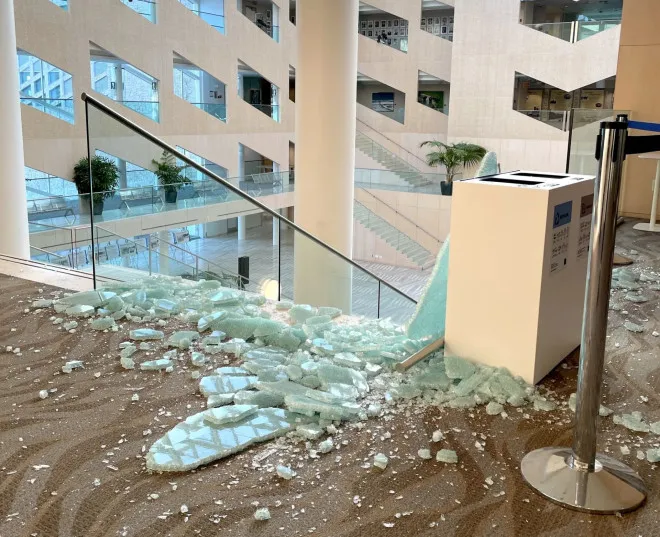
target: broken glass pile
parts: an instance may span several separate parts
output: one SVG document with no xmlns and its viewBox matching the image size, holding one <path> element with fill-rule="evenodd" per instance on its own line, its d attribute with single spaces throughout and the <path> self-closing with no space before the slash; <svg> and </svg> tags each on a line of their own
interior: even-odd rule
<svg viewBox="0 0 660 537">
<path fill-rule="evenodd" d="M 80 321 L 95 330 L 120 330 L 123 320 L 152 325 L 130 330 L 116 355 L 122 368 L 140 370 L 152 375 L 192 367 L 192 378 L 199 378 L 198 390 L 207 400 L 207 408 L 178 424 L 152 445 L 147 454 L 147 468 L 160 471 L 185 471 L 230 455 L 251 445 L 290 433 L 307 440 L 317 439 L 340 422 L 364 420 L 381 416 L 383 406 L 402 400 L 420 399 L 424 404 L 460 408 L 488 405 L 489 414 L 504 412 L 504 405 L 521 406 L 532 403 L 537 410 L 551 410 L 556 406 L 506 370 L 482 366 L 438 352 L 406 373 L 394 372 L 394 366 L 429 343 L 428 337 L 444 331 L 444 312 L 438 312 L 430 299 L 423 303 L 408 331 L 386 319 L 375 320 L 342 316 L 341 310 L 287 302 L 269 302 L 262 296 L 220 287 L 218 282 L 157 276 L 138 281 L 106 284 L 102 290 L 72 294 L 52 303 L 56 312 L 73 317 L 91 317 Z M 446 284 L 446 254 L 440 255 L 435 281 Z M 320 443 L 318 453 L 334 450 L 331 438 Z M 176 321 L 177 331 L 167 331 L 169 321 Z M 445 452 L 443 460 L 454 462 L 451 454 Z M 376 461 L 383 467 L 387 462 L 380 457 Z"/>
</svg>

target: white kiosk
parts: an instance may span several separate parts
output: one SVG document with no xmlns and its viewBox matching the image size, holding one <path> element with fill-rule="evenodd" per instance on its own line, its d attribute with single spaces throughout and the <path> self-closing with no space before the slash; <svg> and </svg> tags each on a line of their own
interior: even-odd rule
<svg viewBox="0 0 660 537">
<path fill-rule="evenodd" d="M 506 368 L 529 383 L 537 383 L 580 344 L 594 191 L 594 177 L 519 171 L 457 182 L 453 191 L 446 319 L 445 354 L 458 356 L 487 365 Z"/>
</svg>

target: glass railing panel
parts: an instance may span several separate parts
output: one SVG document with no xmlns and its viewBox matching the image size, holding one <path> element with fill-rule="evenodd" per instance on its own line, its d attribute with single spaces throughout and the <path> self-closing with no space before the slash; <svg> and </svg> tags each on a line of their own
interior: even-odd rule
<svg viewBox="0 0 660 537">
<path fill-rule="evenodd" d="M 142 115 L 152 120 L 152 121 L 159 122 L 159 102 L 145 101 L 116 101 L 121 104 Z"/>
<path fill-rule="evenodd" d="M 356 169 L 355 174 L 355 184 L 356 188 L 363 188 L 398 191 L 403 192 L 434 194 L 442 195 L 441 185 L 446 179 L 446 174 L 438 173 L 422 173 L 416 172 L 410 176 L 411 180 L 414 178 L 414 182 L 408 182 L 404 177 L 408 177 L 404 172 L 403 178 L 400 173 L 387 170 L 369 169 Z M 460 174 L 454 177 L 454 180 L 459 180 L 463 177 Z"/>
<path fill-rule="evenodd" d="M 122 3 L 137 13 L 141 15 L 151 22 L 156 23 L 156 0 L 121 0 Z"/>
<path fill-rule="evenodd" d="M 266 115 L 270 116 L 272 119 L 279 122 L 280 118 L 279 105 L 265 104 L 254 104 L 250 103 L 252 106 Z"/>
<path fill-rule="evenodd" d="M 414 315 L 417 305 L 415 302 L 405 298 L 387 286 L 381 285 L 380 290 L 380 318 L 390 318 L 395 324 L 405 324 Z"/>
<path fill-rule="evenodd" d="M 578 41 L 585 39 L 603 31 L 613 28 L 621 24 L 621 19 L 614 19 L 612 20 L 590 21 L 576 21 L 577 26 L 576 37 Z"/>
<path fill-rule="evenodd" d="M 569 139 L 568 158 L 568 173 L 591 175 L 597 175 L 598 162 L 595 157 L 597 140 L 601 121 L 615 121 L 618 114 L 628 114 L 628 111 L 595 109 L 574 109 Z"/>
<path fill-rule="evenodd" d="M 553 127 L 563 131 L 567 131 L 569 127 L 570 114 L 570 110 L 516 110 L 520 113 Z"/>
<path fill-rule="evenodd" d="M 345 313 L 377 317 L 380 311 L 379 290 L 386 284 L 368 271 L 282 218 L 279 214 L 243 192 L 241 186 L 247 179 L 225 181 L 214 178 L 200 165 L 136 126 L 127 126 L 119 116 L 113 117 L 110 109 L 104 111 L 104 105 L 89 98 L 87 103 L 90 147 L 93 152 L 99 150 L 127 159 L 123 152 L 131 151 L 141 156 L 132 158 L 133 162 L 147 162 L 161 157 L 163 150 L 172 152 L 174 156 L 194 168 L 227 192 L 227 198 L 233 198 L 226 215 L 218 213 L 218 223 L 227 222 L 223 231 L 207 228 L 197 239 L 186 244 L 183 252 L 174 252 L 171 244 L 164 245 L 164 237 L 159 234 L 158 250 L 170 263 L 165 270 L 153 262 L 153 253 L 138 260 L 137 255 L 144 251 L 155 251 L 146 240 L 143 245 L 137 239 L 153 231 L 140 229 L 146 219 L 136 219 L 132 238 L 128 237 L 129 243 L 139 244 L 130 252 L 132 266 L 122 267 L 114 261 L 112 271 L 130 276 L 130 269 L 135 268 L 141 276 L 151 257 L 151 272 L 188 277 L 205 271 L 214 272 L 221 270 L 246 277 L 248 290 L 255 290 L 271 299 L 286 298 L 301 302 L 314 301 L 314 306 L 333 306 L 340 304 Z M 249 258 L 249 271 L 239 271 L 239 259 Z M 100 249 L 105 239 L 112 239 L 102 233 L 95 240 Z M 254 185 L 264 185 L 265 176 L 251 178 Z M 207 212 L 198 224 L 211 225 Z M 405 294 L 392 290 L 405 300 L 415 304 Z M 105 254 L 101 253 L 90 257 L 101 262 Z M 186 219 L 194 218 L 194 212 L 185 213 Z M 154 187 L 154 191 L 164 192 L 166 187 Z M 107 277 L 118 277 L 108 272 Z M 243 219 L 236 224 L 236 217 Z"/>
<path fill-rule="evenodd" d="M 573 22 L 561 22 L 557 23 L 533 23 L 523 25 L 546 34 L 569 42 L 572 40 L 573 30 Z"/>
<path fill-rule="evenodd" d="M 64 267 L 75 268 L 76 259 L 74 255 L 75 249 L 75 245 L 74 230 L 60 227 L 37 223 L 30 222 L 29 227 L 30 255 L 33 260 Z"/>
<path fill-rule="evenodd" d="M 68 0 L 50 0 L 51 2 L 57 6 L 62 8 L 63 9 L 68 10 Z"/>
<path fill-rule="evenodd" d="M 53 99 L 37 97 L 26 97 L 20 96 L 20 103 L 26 105 L 53 116 L 72 124 L 75 123 L 74 116 L 74 110 L 73 99 Z"/>
<path fill-rule="evenodd" d="M 226 111 L 226 104 L 208 103 L 197 103 L 191 102 L 192 105 L 200 109 L 218 119 L 226 123 L 227 118 Z"/>
<path fill-rule="evenodd" d="M 200 0 L 180 0 L 178 1 L 194 14 L 199 17 L 222 34 L 225 34 L 225 19 L 222 13 L 209 12 L 200 9 Z"/>
</svg>

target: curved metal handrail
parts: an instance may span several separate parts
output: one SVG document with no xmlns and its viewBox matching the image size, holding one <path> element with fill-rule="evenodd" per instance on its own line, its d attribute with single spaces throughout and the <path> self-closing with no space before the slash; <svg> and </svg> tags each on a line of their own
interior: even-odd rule
<svg viewBox="0 0 660 537">
<path fill-rule="evenodd" d="M 365 188 L 361 189 L 379 202 L 387 207 L 398 215 L 412 224 L 418 229 L 427 235 L 441 246 L 442 241 L 426 230 L 409 218 L 401 213 L 396 209 L 381 199 Z M 406 234 L 399 230 L 403 234 L 414 240 Z"/>
<path fill-rule="evenodd" d="M 390 142 L 398 147 L 418 161 L 422 163 L 424 166 L 428 167 L 428 164 L 424 160 L 407 149 L 393 140 L 378 131 L 359 118 L 356 118 L 356 121 L 370 129 Z M 398 158 L 409 164 L 409 162 L 404 160 L 403 158 L 397 155 L 386 147 L 384 145 L 380 144 L 374 140 L 373 141 L 391 153 Z M 425 172 L 421 170 L 416 170 L 421 174 L 430 173 L 434 172 Z M 366 136 L 366 133 L 360 133 Z"/>
<path fill-rule="evenodd" d="M 139 134 L 162 149 L 172 154 L 198 171 L 219 183 L 232 192 L 251 203 L 266 213 L 277 219 L 323 248 L 329 251 L 391 290 L 416 304 L 417 301 L 396 287 L 380 278 L 331 246 L 322 241 L 290 220 L 281 215 L 221 177 L 207 169 L 162 140 L 123 116 L 87 93 L 83 92 L 80 96 L 84 102 L 91 105 L 133 131 Z"/>
</svg>

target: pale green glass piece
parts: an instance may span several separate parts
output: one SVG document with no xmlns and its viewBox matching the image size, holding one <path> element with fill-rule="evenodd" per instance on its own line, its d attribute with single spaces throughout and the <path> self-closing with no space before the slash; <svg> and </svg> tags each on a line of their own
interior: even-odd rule
<svg viewBox="0 0 660 537">
<path fill-rule="evenodd" d="M 494 371 L 489 368 L 482 368 L 472 375 L 462 380 L 456 385 L 452 387 L 452 392 L 458 396 L 466 396 L 471 394 L 478 390 L 478 388 L 492 376 Z"/>
<path fill-rule="evenodd" d="M 190 347 L 191 342 L 199 339 L 201 337 L 197 331 L 176 331 L 167 339 L 166 344 L 171 347 L 177 347 L 181 349 L 186 349 Z"/>
<path fill-rule="evenodd" d="M 173 362 L 169 359 L 165 358 L 161 358 L 156 360 L 146 361 L 140 364 L 140 370 L 163 370 L 174 366 Z"/>
<path fill-rule="evenodd" d="M 95 319 L 90 323 L 90 327 L 94 330 L 98 330 L 100 331 L 109 329 L 115 326 L 115 320 L 111 317 L 104 317 Z"/>
<path fill-rule="evenodd" d="M 325 386 L 328 393 L 340 399 L 346 400 L 350 400 L 355 401 L 360 395 L 356 387 L 352 385 L 343 384 L 335 383 L 330 383 Z"/>
<path fill-rule="evenodd" d="M 120 359 L 120 365 L 125 369 L 134 369 L 135 367 L 135 363 L 133 359 L 129 357 L 122 356 Z"/>
<path fill-rule="evenodd" d="M 257 509 L 254 514 L 253 517 L 256 521 L 265 521 L 270 520 L 271 516 L 269 509 L 267 507 L 263 507 Z"/>
<path fill-rule="evenodd" d="M 651 463 L 655 463 L 660 462 L 660 449 L 658 448 L 651 448 L 646 451 L 646 457 L 647 461 Z"/>
<path fill-rule="evenodd" d="M 75 361 L 67 361 L 63 367 L 62 365 L 62 372 L 66 373 L 70 373 L 75 369 L 79 369 L 84 367 L 83 362 L 78 360 L 73 360 Z"/>
<path fill-rule="evenodd" d="M 213 408 L 205 413 L 204 417 L 204 421 L 211 426 L 219 426 L 231 423 L 236 423 L 256 413 L 259 407 L 255 405 L 235 405 L 226 406 L 218 408 Z"/>
<path fill-rule="evenodd" d="M 157 313 L 166 313 L 172 315 L 176 314 L 180 311 L 180 307 L 177 303 L 170 300 L 164 299 L 159 299 L 154 302 L 154 308 Z"/>
<path fill-rule="evenodd" d="M 446 374 L 444 367 L 439 367 L 430 367 L 422 373 L 412 378 L 411 382 L 412 382 L 421 388 L 428 388 L 442 390 L 447 390 L 452 382 Z"/>
<path fill-rule="evenodd" d="M 225 366 L 216 368 L 215 372 L 220 375 L 233 376 L 249 376 L 250 372 L 240 367 Z"/>
<path fill-rule="evenodd" d="M 325 429 L 317 423 L 309 423 L 307 424 L 299 425 L 296 429 L 296 433 L 303 438 L 309 440 L 315 440 L 321 437 L 325 433 Z"/>
<path fill-rule="evenodd" d="M 128 358 L 132 356 L 136 351 L 137 353 L 137 348 L 136 346 L 131 344 L 121 349 L 120 353 L 120 357 L 124 358 Z"/>
<path fill-rule="evenodd" d="M 115 295 L 106 302 L 104 307 L 111 313 L 117 313 L 124 309 L 125 303 L 120 297 Z"/>
<path fill-rule="evenodd" d="M 216 324 L 229 314 L 225 311 L 218 311 L 205 316 L 201 317 L 198 321 L 197 327 L 199 332 L 203 332 L 210 328 L 216 329 Z"/>
<path fill-rule="evenodd" d="M 310 305 L 303 304 L 299 305 L 295 305 L 289 309 L 288 313 L 290 317 L 294 322 L 299 323 L 304 323 L 307 319 L 316 315 L 317 310 L 318 309 Z"/>
<path fill-rule="evenodd" d="M 555 410 L 557 406 L 555 402 L 539 397 L 534 397 L 533 402 L 534 410 L 547 412 Z"/>
<path fill-rule="evenodd" d="M 82 305 L 90 306 L 94 308 L 104 306 L 110 299 L 116 295 L 116 293 L 107 291 L 83 291 L 62 298 L 57 301 L 60 304 L 69 306 Z"/>
<path fill-rule="evenodd" d="M 258 382 L 255 386 L 257 390 L 278 395 L 285 397 L 289 395 L 297 395 L 306 396 L 309 390 L 309 389 L 299 384 L 286 380 L 275 382 Z"/>
<path fill-rule="evenodd" d="M 290 364 L 285 367 L 285 372 L 290 380 L 294 381 L 298 381 L 302 379 L 303 375 L 302 369 L 298 366 L 294 364 Z"/>
<path fill-rule="evenodd" d="M 131 330 L 129 333 L 130 338 L 134 340 L 142 341 L 149 340 L 162 340 L 164 337 L 164 332 L 156 330 L 147 328 L 140 328 L 142 329 Z"/>
<path fill-rule="evenodd" d="M 486 408 L 486 412 L 487 414 L 492 416 L 502 414 L 500 413 L 504 411 L 504 409 L 503 405 L 497 402 L 493 401 L 492 401 L 487 404 Z"/>
<path fill-rule="evenodd" d="M 455 451 L 447 449 L 440 449 L 436 454 L 436 461 L 445 463 L 450 464 L 454 464 L 458 463 L 458 457 Z"/>
<path fill-rule="evenodd" d="M 333 442 L 331 438 L 328 438 L 320 443 L 318 447 L 318 452 L 324 454 L 328 453 L 333 450 L 334 446 Z"/>
<path fill-rule="evenodd" d="M 247 293 L 247 292 L 242 295 L 246 303 L 257 306 L 263 306 L 267 301 L 263 295 L 254 293 Z"/>
<path fill-rule="evenodd" d="M 231 290 L 227 289 L 223 289 L 209 295 L 209 300 L 216 306 L 225 306 L 238 305 L 241 300 L 241 296 L 238 292 Z"/>
<path fill-rule="evenodd" d="M 234 398 L 235 394 L 231 393 L 229 394 L 216 394 L 210 395 L 207 399 L 207 408 L 213 408 L 222 406 L 230 404 L 234 402 Z M 238 392 L 241 393 L 248 393 L 246 392 Z"/>
<path fill-rule="evenodd" d="M 288 409 L 295 412 L 309 416 L 313 416 L 318 413 L 321 418 L 335 420 L 352 419 L 357 418 L 361 411 L 361 407 L 355 403 L 350 403 L 332 404 L 319 401 L 303 395 L 287 395 L 285 398 L 285 404 Z"/>
<path fill-rule="evenodd" d="M 81 304 L 77 304 L 67 308 L 65 312 L 67 315 L 75 317 L 89 317 L 93 315 L 96 309 L 93 306 Z"/>
<path fill-rule="evenodd" d="M 278 394 L 258 391 L 240 391 L 235 394 L 234 401 L 237 404 L 245 404 L 256 405 L 262 408 L 273 407 L 277 407 L 284 404 L 284 397 Z"/>
<path fill-rule="evenodd" d="M 254 337 L 261 337 L 272 336 L 281 332 L 285 327 L 285 325 L 279 322 L 273 320 L 265 319 L 259 319 L 253 332 Z"/>
<path fill-rule="evenodd" d="M 49 299 L 39 299 L 37 300 L 32 302 L 31 305 L 32 308 L 47 308 L 52 306 L 53 302 L 53 300 Z"/>
<path fill-rule="evenodd" d="M 264 408 L 242 421 L 222 427 L 210 427 L 204 422 L 205 411 L 194 415 L 177 425 L 151 446 L 146 457 L 147 469 L 154 471 L 187 471 L 238 452 L 257 442 L 264 442 L 283 435 L 292 430 L 299 424 L 305 422 L 305 417 L 281 409 L 273 408 Z"/>
<path fill-rule="evenodd" d="M 612 418 L 615 424 L 621 425 L 630 430 L 637 432 L 642 432 L 646 433 L 651 431 L 650 425 L 645 421 L 641 412 L 635 411 L 630 414 L 616 415 Z"/>
<path fill-rule="evenodd" d="M 416 386 L 409 384 L 404 384 L 397 386 L 390 389 L 391 395 L 396 399 L 412 399 L 416 398 L 420 396 L 422 392 L 420 388 Z"/>
<path fill-rule="evenodd" d="M 291 480 L 293 478 L 297 475 L 295 471 L 294 471 L 289 467 L 281 465 L 276 466 L 276 471 L 277 475 L 283 479 L 287 480 Z"/>
<path fill-rule="evenodd" d="M 300 338 L 295 335 L 293 330 L 289 329 L 283 329 L 281 332 L 267 336 L 264 339 L 268 345 L 282 348 L 290 352 L 296 351 L 304 341 L 304 338 Z"/>
<path fill-rule="evenodd" d="M 192 365 L 196 367 L 200 367 L 206 364 L 209 360 L 203 353 L 199 352 L 192 352 L 191 355 L 191 361 Z"/>
<path fill-rule="evenodd" d="M 213 394 L 222 394 L 235 393 L 242 390 L 252 389 L 258 380 L 256 376 L 236 376 L 214 375 L 202 377 L 199 388 L 202 394 L 207 397 Z"/>
<path fill-rule="evenodd" d="M 365 366 L 364 370 L 368 378 L 372 378 L 377 376 L 381 374 L 383 370 L 383 368 L 379 365 L 370 363 L 366 363 Z"/>
<path fill-rule="evenodd" d="M 640 333 L 644 331 L 644 327 L 638 324 L 634 323 L 630 321 L 626 321 L 624 324 L 624 328 L 629 331 L 636 333 Z M 67 312 L 68 314 L 68 309 Z"/>
<path fill-rule="evenodd" d="M 214 330 L 210 335 L 202 339 L 202 345 L 220 345 L 226 337 L 226 334 L 223 332 L 218 330 Z"/>
<path fill-rule="evenodd" d="M 319 388 L 321 386 L 321 382 L 317 376 L 313 375 L 304 376 L 304 377 L 298 381 L 295 381 L 306 387 L 313 389 Z"/>
<path fill-rule="evenodd" d="M 379 453 L 374 456 L 374 459 L 373 466 L 381 469 L 384 470 L 387 468 L 388 462 L 388 457 L 382 453 Z"/>
<path fill-rule="evenodd" d="M 444 360 L 446 375 L 451 379 L 466 379 L 473 375 L 476 371 L 476 368 L 474 364 L 462 358 L 454 356 L 445 356 Z"/>
<path fill-rule="evenodd" d="M 354 354 L 346 352 L 336 354 L 333 358 L 333 362 L 337 365 L 347 367 L 358 370 L 362 369 L 365 365 L 363 361 Z"/>
<path fill-rule="evenodd" d="M 369 386 L 364 376 L 359 372 L 352 369 L 329 364 L 320 364 L 316 373 L 324 386 L 330 383 L 351 384 L 356 387 L 361 396 L 366 395 L 369 391 Z"/>
<path fill-rule="evenodd" d="M 624 299 L 631 302 L 636 303 L 644 303 L 649 301 L 649 297 L 645 296 L 646 295 L 640 294 L 629 293 L 625 295 Z"/>
<path fill-rule="evenodd" d="M 290 301 L 280 301 L 275 304 L 276 310 L 283 311 L 289 310 L 293 307 L 293 303 Z"/>
<path fill-rule="evenodd" d="M 323 316 L 328 316 L 331 318 L 336 318 L 342 315 L 342 310 L 338 308 L 332 307 L 319 307 L 316 315 Z"/>
</svg>

